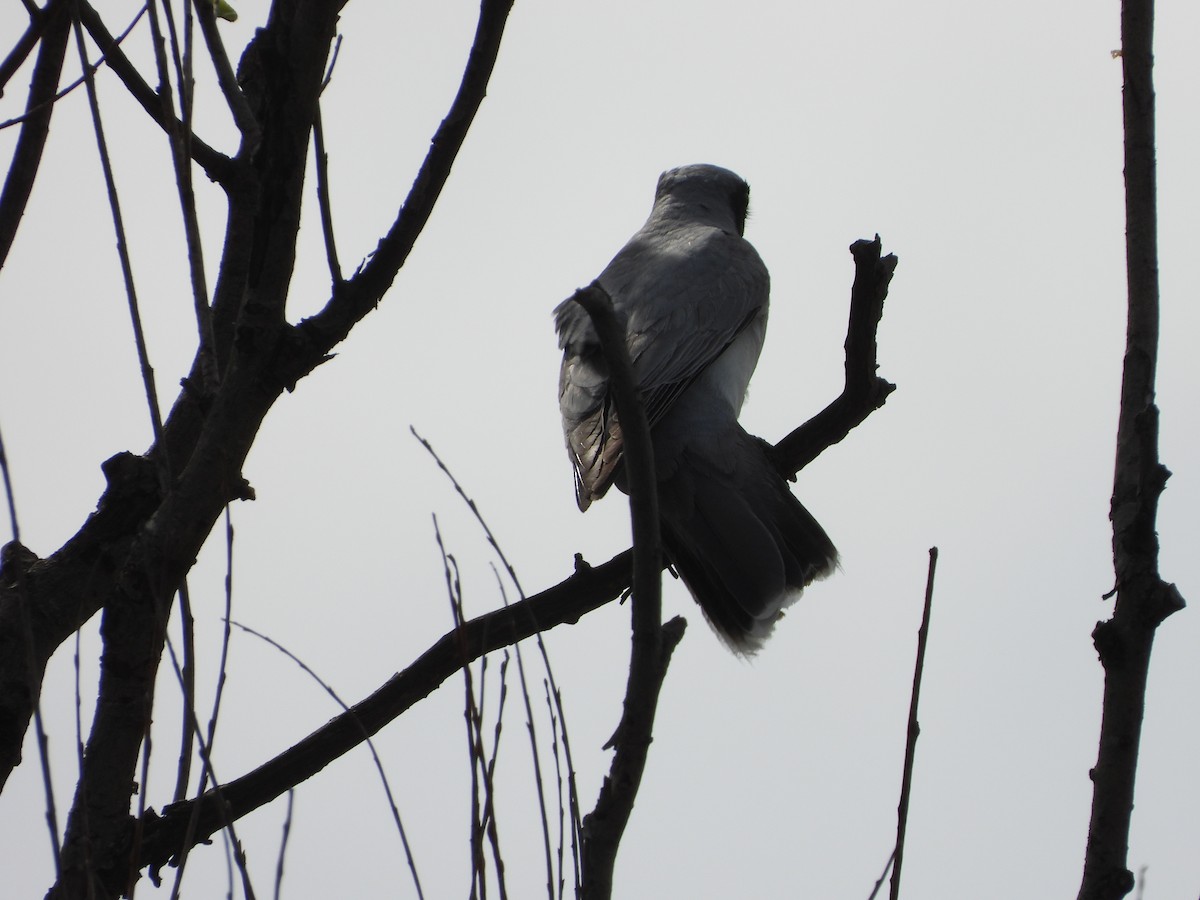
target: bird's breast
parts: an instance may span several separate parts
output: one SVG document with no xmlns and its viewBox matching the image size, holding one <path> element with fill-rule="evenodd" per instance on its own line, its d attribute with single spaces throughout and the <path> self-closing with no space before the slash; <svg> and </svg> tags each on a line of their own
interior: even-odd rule
<svg viewBox="0 0 1200 900">
<path fill-rule="evenodd" d="M 760 317 L 753 321 L 742 330 L 734 340 L 694 383 L 689 393 L 696 392 L 705 396 L 708 402 L 719 400 L 728 407 L 735 419 L 740 413 L 751 377 L 755 369 L 762 349 L 765 333 L 765 318 Z"/>
</svg>

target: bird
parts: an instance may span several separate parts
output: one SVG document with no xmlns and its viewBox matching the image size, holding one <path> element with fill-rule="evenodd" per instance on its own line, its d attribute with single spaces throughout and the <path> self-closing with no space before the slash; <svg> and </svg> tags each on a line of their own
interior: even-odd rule
<svg viewBox="0 0 1200 900">
<path fill-rule="evenodd" d="M 750 657 L 760 650 L 784 612 L 810 583 L 830 575 L 838 566 L 838 551 L 821 526 L 794 495 L 767 455 L 764 442 L 746 432 L 737 421 L 765 339 L 769 301 L 768 269 L 743 234 L 749 207 L 749 185 L 733 171 L 714 165 L 698 164 L 669 169 L 659 177 L 650 216 L 596 279 L 611 299 L 615 315 L 622 325 L 635 379 L 649 425 L 655 465 L 663 550 L 716 633 L 737 654 Z M 559 382 L 559 404 L 579 510 L 584 511 L 613 485 L 626 492 L 622 463 L 623 437 L 609 382 L 609 372 L 591 319 L 579 303 L 567 299 L 553 310 L 558 346 L 563 353 Z"/>
</svg>

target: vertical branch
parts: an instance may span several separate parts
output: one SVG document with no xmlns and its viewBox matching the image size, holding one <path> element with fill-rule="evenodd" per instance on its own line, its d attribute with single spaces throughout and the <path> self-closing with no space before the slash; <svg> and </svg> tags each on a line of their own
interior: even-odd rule
<svg viewBox="0 0 1200 900">
<path fill-rule="evenodd" d="M 582 896 L 588 900 L 607 900 L 611 895 L 616 853 L 633 808 L 647 760 L 658 699 L 671 654 L 683 635 L 684 621 L 676 618 L 665 627 L 661 624 L 661 554 L 655 469 L 649 427 L 636 385 L 623 334 L 607 294 L 596 282 L 573 297 L 592 318 L 610 374 L 610 380 L 625 439 L 624 460 L 629 486 L 633 539 L 632 616 L 632 651 L 623 714 L 610 744 L 615 750 L 609 775 L 605 778 L 594 810 L 585 817 L 582 829 Z"/>
<path fill-rule="evenodd" d="M 170 79 L 163 37 L 155 5 L 152 0 L 147 4 L 159 81 L 158 96 L 170 146 L 188 256 L 190 277 L 198 332 L 198 357 L 208 390 L 214 389 L 220 377 L 215 357 L 215 341 L 204 266 L 203 245 L 201 240 L 191 170 L 194 81 L 192 69 L 191 22 L 190 9 L 185 11 L 185 46 L 181 56 L 177 33 L 169 3 L 164 3 L 164 13 L 167 21 L 179 90 L 180 120 L 175 120 Z"/>
<path fill-rule="evenodd" d="M 889 894 L 890 900 L 898 900 L 915 754 L 915 747 L 920 731 L 918 712 L 920 693 L 928 635 L 938 551 L 935 546 L 929 549 L 929 562 L 922 621 L 918 634 L 918 642 L 908 720 L 906 746 L 898 813 L 897 838 L 891 861 L 893 867 Z"/>
<path fill-rule="evenodd" d="M 1154 403 L 1159 324 L 1156 209 L 1155 116 L 1152 70 L 1154 0 L 1123 0 L 1121 13 L 1128 304 L 1127 335 L 1117 436 L 1116 460 L 1111 510 L 1116 601 L 1112 618 L 1097 625 L 1092 635 L 1105 674 L 1101 729 L 1097 762 L 1091 773 L 1094 792 L 1079 900 L 1117 900 L 1132 890 L 1135 881 L 1127 863 L 1129 834 L 1150 656 L 1156 627 L 1184 604 L 1176 586 L 1163 582 L 1158 573 L 1157 502 L 1170 473 L 1158 461 L 1158 410 Z"/>
<path fill-rule="evenodd" d="M 137 584 L 121 603 L 106 607 L 101 626 L 103 645 L 100 685 L 92 727 L 62 849 L 59 875 L 49 897 L 108 896 L 126 890 L 136 873 L 128 871 L 128 862 L 110 851 L 129 839 L 129 802 L 134 789 L 134 771 L 140 750 L 143 757 L 141 784 L 145 784 L 151 744 L 149 728 L 155 677 L 165 638 L 167 611 L 159 602 L 165 592 L 152 555 L 145 555 L 136 564 Z M 93 73 L 88 65 L 82 27 L 76 16 L 73 25 L 117 241 L 117 251 L 124 280 L 155 442 L 162 446 L 162 423 L 152 368 L 149 363 L 118 196 L 103 127 Z M 161 454 L 156 461 L 159 486 L 165 491 L 170 482 L 167 458 Z"/>
</svg>

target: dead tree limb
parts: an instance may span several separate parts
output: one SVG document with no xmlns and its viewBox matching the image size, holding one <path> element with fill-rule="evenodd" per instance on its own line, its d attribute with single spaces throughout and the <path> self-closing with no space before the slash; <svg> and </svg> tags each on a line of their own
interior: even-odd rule
<svg viewBox="0 0 1200 900">
<path fill-rule="evenodd" d="M 1102 719 L 1097 764 L 1090 772 L 1094 787 L 1089 833 L 1079 900 L 1119 900 L 1135 886 L 1127 857 L 1135 780 L 1152 644 L 1158 625 L 1185 604 L 1176 587 L 1163 581 L 1158 572 L 1157 503 L 1170 472 L 1158 460 L 1158 410 L 1154 401 L 1159 325 L 1159 294 L 1157 262 L 1154 94 L 1152 76 L 1153 0 L 1124 0 L 1121 13 L 1125 155 L 1128 316 L 1111 510 L 1116 601 L 1112 617 L 1094 628 L 1093 638 L 1104 672 Z"/>
</svg>

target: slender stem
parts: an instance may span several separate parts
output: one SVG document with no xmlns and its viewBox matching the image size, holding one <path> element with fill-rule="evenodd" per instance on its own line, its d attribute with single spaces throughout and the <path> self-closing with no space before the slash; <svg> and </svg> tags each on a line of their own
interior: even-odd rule
<svg viewBox="0 0 1200 900">
<path fill-rule="evenodd" d="M 905 756 L 898 812 L 897 838 L 892 861 L 892 872 L 889 895 L 890 900 L 898 900 L 915 754 L 915 749 L 920 730 L 918 719 L 918 708 L 928 635 L 938 550 L 934 547 L 929 549 L 929 562 L 922 620 L 918 635 L 918 642 L 909 712 Z"/>
</svg>

